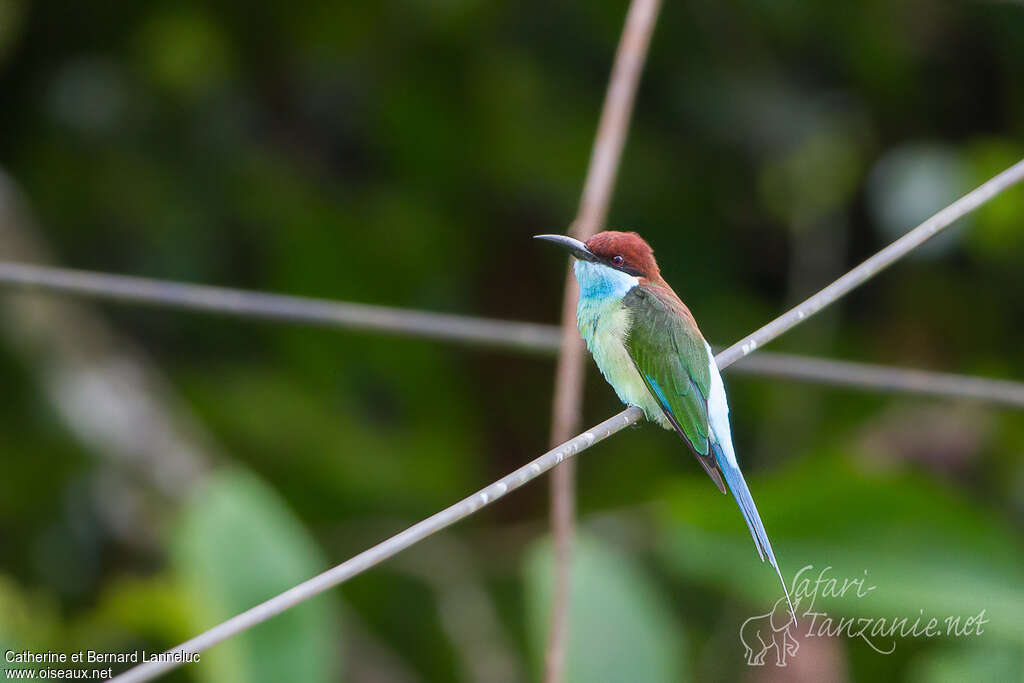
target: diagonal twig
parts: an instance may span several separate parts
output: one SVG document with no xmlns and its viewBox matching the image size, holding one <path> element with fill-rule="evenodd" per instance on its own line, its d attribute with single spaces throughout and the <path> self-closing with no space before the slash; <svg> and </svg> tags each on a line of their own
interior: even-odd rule
<svg viewBox="0 0 1024 683">
<path fill-rule="evenodd" d="M 817 293 L 719 354 L 719 366 L 724 367 L 747 355 L 837 300 L 922 244 L 962 216 L 972 211 L 1024 177 L 1024 159 L 986 182 L 940 211 Z"/>
<path fill-rule="evenodd" d="M 162 658 L 139 665 L 112 679 L 121 683 L 136 683 L 149 680 L 179 665 L 174 655 L 199 652 L 252 627 L 361 573 L 408 547 L 466 517 L 539 476 L 556 465 L 643 418 L 640 408 L 630 407 L 552 450 L 489 486 L 335 567 L 224 622 L 172 649 Z M 777 319 L 787 321 L 779 325 L 770 323 L 717 355 L 716 360 L 720 368 L 724 368 L 810 317 L 903 256 L 917 246 L 964 215 L 1024 178 L 1023 160 L 964 196 L 812 297 Z M 835 286 L 840 282 L 853 283 L 842 287 Z"/>
</svg>

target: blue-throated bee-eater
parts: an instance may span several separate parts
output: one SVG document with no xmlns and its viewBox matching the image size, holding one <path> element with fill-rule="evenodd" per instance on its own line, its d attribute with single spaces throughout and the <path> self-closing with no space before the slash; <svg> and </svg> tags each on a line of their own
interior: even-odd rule
<svg viewBox="0 0 1024 683">
<path fill-rule="evenodd" d="M 677 433 L 686 441 L 709 476 L 723 493 L 728 485 L 749 528 L 762 561 L 767 558 L 778 574 L 795 619 L 789 592 L 756 507 L 737 462 L 731 438 L 729 411 L 724 387 L 714 356 L 698 327 L 691 312 L 661 276 L 651 248 L 638 234 L 632 232 L 604 231 L 583 242 L 567 236 L 553 235 L 536 236 L 565 248 L 575 257 L 574 272 L 580 288 L 577 312 L 578 329 L 602 374 L 624 404 L 641 408 L 649 420 Z"/>
</svg>

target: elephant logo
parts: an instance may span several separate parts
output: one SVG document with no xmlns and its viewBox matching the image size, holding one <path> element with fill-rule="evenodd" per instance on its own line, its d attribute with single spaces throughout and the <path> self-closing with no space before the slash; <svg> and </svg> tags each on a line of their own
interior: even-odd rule
<svg viewBox="0 0 1024 683">
<path fill-rule="evenodd" d="M 753 666 L 764 666 L 767 652 L 774 648 L 776 652 L 776 665 L 784 668 L 787 664 L 787 657 L 795 656 L 800 644 L 790 631 L 798 625 L 788 608 L 786 598 L 782 597 L 775 604 L 771 612 L 751 617 L 744 621 L 740 630 L 740 639 L 744 647 L 747 664 Z"/>
</svg>

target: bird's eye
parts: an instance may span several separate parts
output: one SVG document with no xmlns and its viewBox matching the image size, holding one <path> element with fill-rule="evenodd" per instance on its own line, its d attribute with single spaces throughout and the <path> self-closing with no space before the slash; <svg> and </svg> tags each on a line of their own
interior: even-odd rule
<svg viewBox="0 0 1024 683">
<path fill-rule="evenodd" d="M 612 264 L 616 266 L 621 266 L 624 262 L 624 258 L 620 255 L 615 255 L 611 260 Z"/>
</svg>

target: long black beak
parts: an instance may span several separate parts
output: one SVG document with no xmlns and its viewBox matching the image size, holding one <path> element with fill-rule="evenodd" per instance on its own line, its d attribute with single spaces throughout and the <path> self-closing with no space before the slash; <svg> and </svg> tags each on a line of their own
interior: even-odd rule
<svg viewBox="0 0 1024 683">
<path fill-rule="evenodd" d="M 575 257 L 582 260 L 594 262 L 599 260 L 587 247 L 583 242 L 568 236 L 546 234 L 536 236 L 533 238 L 551 242 L 569 251 Z"/>
</svg>

